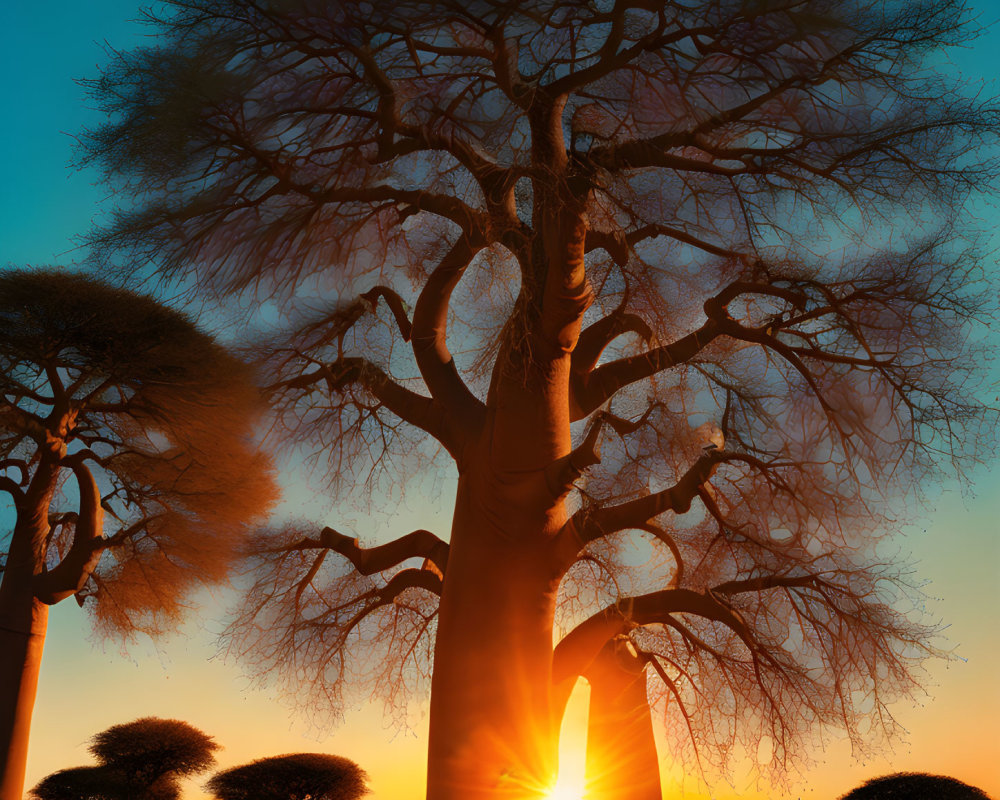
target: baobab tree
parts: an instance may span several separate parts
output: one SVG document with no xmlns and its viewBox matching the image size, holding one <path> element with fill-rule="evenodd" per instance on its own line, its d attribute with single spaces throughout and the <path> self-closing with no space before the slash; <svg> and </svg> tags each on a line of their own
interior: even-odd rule
<svg viewBox="0 0 1000 800">
<path fill-rule="evenodd" d="M 839 800 L 889 800 L 894 797 L 903 800 L 988 800 L 988 796 L 977 788 L 950 777 L 923 773 L 897 773 L 872 779 L 844 795 Z"/>
<path fill-rule="evenodd" d="M 572 683 L 615 648 L 640 661 L 682 752 L 697 749 L 703 762 L 724 762 L 738 743 L 782 766 L 804 734 L 828 723 L 857 734 L 862 717 L 892 728 L 887 702 L 913 685 L 913 667 L 928 651 L 930 630 L 906 612 L 906 586 L 876 545 L 899 526 L 898 501 L 939 465 L 958 465 L 980 419 L 966 330 L 983 312 L 974 252 L 961 236 L 964 197 L 992 175 L 975 157 L 997 115 L 931 68 L 940 48 L 963 40 L 966 13 L 961 2 L 879 0 L 493 1 L 177 0 L 159 22 L 159 43 L 116 55 L 90 88 L 110 119 L 87 136 L 86 150 L 126 201 L 95 239 L 100 253 L 152 259 L 166 279 L 184 277 L 208 293 L 302 301 L 313 308 L 264 354 L 281 436 L 306 448 L 339 501 L 398 482 L 412 490 L 428 465 L 453 465 L 459 476 L 450 536 L 419 529 L 370 547 L 335 527 L 293 523 L 262 535 L 249 550 L 256 577 L 227 641 L 266 675 L 278 670 L 339 706 L 345 687 L 373 689 L 394 704 L 408 685 L 431 683 L 428 800 L 542 797 L 554 778 L 558 720 Z"/>
<path fill-rule="evenodd" d="M 251 439 L 261 405 L 248 368 L 182 315 L 146 297 L 80 275 L 50 270 L 6 270 L 0 274 L 0 488 L 12 499 L 14 526 L 0 536 L 3 557 L 0 603 L 0 799 L 21 799 L 31 714 L 37 687 L 49 606 L 72 597 L 89 610 L 97 633 L 127 639 L 138 633 L 157 634 L 177 623 L 193 590 L 223 580 L 246 527 L 258 524 L 276 496 L 268 466 Z"/>
<path fill-rule="evenodd" d="M 64 769 L 45 777 L 30 791 L 30 797 L 36 800 L 176 800 L 181 796 L 179 779 L 203 772 L 215 763 L 214 753 L 220 747 L 210 736 L 181 720 L 147 717 L 114 726 L 94 736 L 88 749 L 98 761 L 97 765 Z"/>
<path fill-rule="evenodd" d="M 350 759 L 322 753 L 297 753 L 259 759 L 251 763 L 217 773 L 208 781 L 207 789 L 218 800 L 358 800 L 368 793 L 366 773 Z"/>
</svg>

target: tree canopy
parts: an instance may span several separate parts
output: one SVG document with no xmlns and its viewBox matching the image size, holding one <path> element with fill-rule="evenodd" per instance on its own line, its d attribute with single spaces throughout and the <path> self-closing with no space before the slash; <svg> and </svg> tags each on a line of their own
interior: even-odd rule
<svg viewBox="0 0 1000 800">
<path fill-rule="evenodd" d="M 121 800 L 129 796 L 124 777 L 121 773 L 98 766 L 67 768 L 48 775 L 31 789 L 29 797 L 39 800 Z M 178 796 L 177 792 L 167 793 L 163 800 L 175 800 Z"/>
<path fill-rule="evenodd" d="M 21 800 L 31 715 L 36 694 L 49 606 L 72 596 L 90 611 L 96 632 L 128 639 L 141 632 L 154 635 L 177 624 L 194 591 L 225 579 L 244 534 L 266 515 L 277 496 L 268 460 L 258 451 L 254 436 L 262 405 L 250 369 L 181 314 L 152 299 L 79 274 L 50 269 L 0 270 L 0 491 L 10 498 L 14 524 L 0 533 L 0 800 Z"/>
<path fill-rule="evenodd" d="M 356 800 L 368 793 L 365 772 L 351 760 L 338 756 L 316 753 L 299 753 L 260 759 L 248 764 L 216 773 L 206 786 L 216 800 Z"/>
<path fill-rule="evenodd" d="M 181 720 L 146 717 L 131 722 L 113 726 L 93 737 L 89 749 L 100 764 L 116 769 L 137 780 L 151 782 L 155 778 L 166 775 L 185 777 L 205 771 L 215 763 L 214 752 L 220 747 L 211 737 Z"/>
<path fill-rule="evenodd" d="M 30 797 L 36 800 L 178 800 L 181 794 L 178 780 L 204 771 L 215 763 L 214 751 L 220 746 L 209 736 L 185 722 L 178 720 L 147 717 L 114 726 L 93 736 L 89 749 L 98 762 L 98 766 L 78 767 L 58 771 L 46 777 L 31 790 Z"/>
<path fill-rule="evenodd" d="M 263 356 L 283 438 L 311 453 L 337 499 L 411 478 L 429 463 L 452 464 L 459 477 L 450 538 L 421 529 L 370 547 L 335 527 L 303 522 L 277 527 L 250 547 L 253 586 L 228 635 L 228 645 L 267 676 L 278 670 L 339 706 L 344 687 L 365 687 L 397 702 L 409 680 L 431 677 L 429 800 L 542 796 L 553 779 L 557 722 L 570 687 L 609 644 L 624 637 L 642 665 L 678 749 L 723 766 L 739 744 L 778 771 L 817 728 L 839 724 L 861 745 L 868 725 L 895 727 L 886 704 L 912 687 L 933 632 L 909 607 L 913 588 L 878 543 L 901 526 L 901 502 L 939 468 L 954 473 L 975 445 L 982 415 L 970 329 L 993 308 L 961 211 L 971 190 L 990 186 L 996 168 L 976 155 L 996 134 L 997 111 L 936 69 L 941 49 L 967 36 L 965 4 L 949 0 L 704 0 L 652 3 L 636 0 L 369 2 L 321 0 L 187 0 L 168 4 L 154 46 L 117 54 L 90 87 L 109 118 L 85 143 L 125 202 L 95 239 L 101 257 L 149 257 L 167 277 L 188 277 L 203 291 L 281 298 L 314 307 Z"/>
<path fill-rule="evenodd" d="M 980 790 L 948 776 L 936 775 L 925 773 L 897 773 L 872 779 L 844 795 L 840 800 L 988 800 L 987 795 Z"/>
<path fill-rule="evenodd" d="M 36 510 L 48 524 L 43 540 L 32 544 L 41 563 L 34 571 L 33 594 L 47 604 L 73 594 L 90 609 L 98 630 L 128 637 L 138 631 L 154 633 L 177 622 L 192 589 L 219 581 L 227 574 L 237 544 L 254 521 L 263 517 L 277 495 L 267 460 L 256 450 L 252 436 L 261 408 L 250 369 L 179 313 L 150 298 L 81 275 L 51 270 L 6 270 L 0 276 L 0 387 L 0 482 L 19 514 L 36 512 L 30 505 L 44 476 L 50 500 Z M 8 572 L 13 566 L 11 530 L 1 540 Z M 68 474 L 76 476 L 77 488 L 64 482 Z"/>
</svg>

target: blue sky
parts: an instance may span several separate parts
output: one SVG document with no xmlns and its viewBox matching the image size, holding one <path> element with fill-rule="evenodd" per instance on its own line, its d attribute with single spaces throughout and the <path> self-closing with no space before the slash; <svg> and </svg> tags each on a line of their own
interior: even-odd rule
<svg viewBox="0 0 1000 800">
<path fill-rule="evenodd" d="M 101 118 L 87 103 L 83 89 L 74 82 L 78 78 L 96 76 L 97 65 L 104 61 L 104 42 L 119 48 L 136 47 L 148 33 L 148 28 L 138 22 L 139 4 L 133 0 L 93 0 L 87 3 L 58 0 L 40 5 L 26 0 L 5 0 L 0 5 L 0 72 L 3 76 L 1 106 L 6 110 L 5 123 L 0 130 L 5 179 L 0 200 L 0 263 L 67 264 L 79 257 L 73 238 L 86 231 L 104 193 L 91 174 L 69 169 L 76 132 Z"/>
</svg>

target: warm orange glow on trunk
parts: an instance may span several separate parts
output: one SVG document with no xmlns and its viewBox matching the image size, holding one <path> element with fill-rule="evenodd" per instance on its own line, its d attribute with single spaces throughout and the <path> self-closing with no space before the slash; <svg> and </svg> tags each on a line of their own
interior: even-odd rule
<svg viewBox="0 0 1000 800">
<path fill-rule="evenodd" d="M 0 800 L 21 800 L 24 781 L 32 713 L 35 701 L 47 627 L 48 607 L 39 602 L 30 600 L 30 619 L 22 620 L 18 630 L 7 627 L 16 622 L 7 615 L 0 616 L 0 682 L 3 687 L 0 697 Z"/>
<path fill-rule="evenodd" d="M 608 643 L 588 669 L 586 676 L 591 686 L 587 741 L 587 800 L 661 800 L 660 774 L 647 693 L 645 663 L 637 657 L 626 640 L 618 639 Z"/>
<path fill-rule="evenodd" d="M 427 800 L 459 800 L 463 798 L 540 797 L 554 777 L 557 740 L 551 724 L 550 700 L 552 628 L 558 575 L 545 533 L 546 514 L 531 513 L 532 503 L 509 504 L 505 512 L 493 505 L 499 491 L 483 492 L 483 481 L 489 481 L 477 470 L 460 482 L 450 553 L 440 606 L 432 688 Z"/>
</svg>

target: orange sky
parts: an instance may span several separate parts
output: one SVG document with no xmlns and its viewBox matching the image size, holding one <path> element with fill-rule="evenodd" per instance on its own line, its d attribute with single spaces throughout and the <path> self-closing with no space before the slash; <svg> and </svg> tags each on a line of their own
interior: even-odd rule
<svg viewBox="0 0 1000 800">
<path fill-rule="evenodd" d="M 349 712 L 343 725 L 329 733 L 311 730 L 306 709 L 297 713 L 268 690 L 253 689 L 237 667 L 213 659 L 214 605 L 203 610 L 204 623 L 192 619 L 181 634 L 156 649 L 142 642 L 125 658 L 112 646 L 88 645 L 85 618 L 73 603 L 55 607 L 36 709 L 28 771 L 28 786 L 53 770 L 90 762 L 84 746 L 87 737 L 113 724 L 146 715 L 183 718 L 212 735 L 223 745 L 220 766 L 237 765 L 263 756 L 302 751 L 328 751 L 354 759 L 368 771 L 377 800 L 419 800 L 423 791 L 425 708 L 413 708 L 411 731 L 388 728 L 377 703 L 367 703 Z M 1000 577 L 1000 475 L 982 475 L 978 497 L 965 501 L 956 495 L 945 495 L 925 524 L 912 529 L 902 541 L 920 561 L 918 572 L 928 581 L 929 611 L 951 623 L 946 636 L 960 659 L 933 664 L 927 697 L 893 708 L 909 735 L 907 742 L 864 763 L 854 759 L 843 740 L 810 750 L 817 764 L 791 781 L 786 797 L 804 800 L 835 798 L 874 775 L 905 769 L 949 774 L 1000 798 L 1000 689 L 996 680 L 1000 658 L 1000 601 L 996 593 Z M 668 743 L 659 741 L 665 776 L 665 799 L 762 800 L 783 796 L 772 787 L 756 786 L 748 775 L 735 775 L 732 787 L 720 780 L 709 794 L 695 778 L 671 769 Z M 582 771 L 586 702 L 585 689 L 569 712 L 563 767 L 578 777 Z M 410 505 L 407 515 L 440 529 L 447 524 L 446 515 Z M 203 797 L 196 780 L 188 786 L 188 800 Z"/>
</svg>

